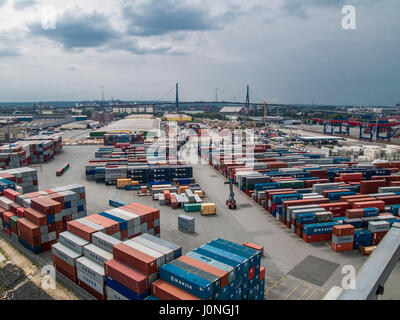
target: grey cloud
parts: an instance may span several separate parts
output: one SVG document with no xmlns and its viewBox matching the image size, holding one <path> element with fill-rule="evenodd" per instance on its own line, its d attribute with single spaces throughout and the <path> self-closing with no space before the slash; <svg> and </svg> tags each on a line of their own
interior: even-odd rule
<svg viewBox="0 0 400 320">
<path fill-rule="evenodd" d="M 28 7 L 30 7 L 36 4 L 38 2 L 35 0 L 16 0 L 14 3 L 14 8 L 18 10 L 22 10 Z"/>
<path fill-rule="evenodd" d="M 177 55 L 184 54 L 187 52 L 174 48 L 171 44 L 167 43 L 154 46 L 144 47 L 146 46 L 140 46 L 136 39 L 125 39 L 123 40 L 113 41 L 109 43 L 108 49 L 114 49 L 123 50 L 135 54 L 139 55 L 152 54 L 162 54 Z"/>
<path fill-rule="evenodd" d="M 15 48 L 0 48 L 0 57 L 15 57 L 20 56 L 20 50 Z"/>
<path fill-rule="evenodd" d="M 191 4 L 186 0 L 150 0 L 137 6 L 133 6 L 126 2 L 123 8 L 124 17 L 129 20 L 128 33 L 132 35 L 141 36 L 145 36 L 164 35 L 170 33 L 181 31 L 202 31 L 218 29 L 222 28 L 224 23 L 236 17 L 239 13 L 238 6 L 231 5 L 227 12 L 216 17 L 212 16 L 206 5 L 197 5 Z"/>
<path fill-rule="evenodd" d="M 70 10 L 65 12 L 62 16 L 57 18 L 56 25 L 56 29 L 43 29 L 40 23 L 30 26 L 31 31 L 33 35 L 46 37 L 63 45 L 65 49 L 70 49 L 94 47 L 98 47 L 106 43 L 110 40 L 120 37 L 120 34 L 111 27 L 108 17 L 101 13 L 95 12 L 89 14 L 78 12 L 80 10 Z"/>
<path fill-rule="evenodd" d="M 349 2 L 345 0 L 285 0 L 285 1 L 282 7 L 286 14 L 295 16 L 301 18 L 308 18 L 307 9 L 315 7 L 323 8 L 332 7 L 337 7 L 339 8 Z"/>
</svg>

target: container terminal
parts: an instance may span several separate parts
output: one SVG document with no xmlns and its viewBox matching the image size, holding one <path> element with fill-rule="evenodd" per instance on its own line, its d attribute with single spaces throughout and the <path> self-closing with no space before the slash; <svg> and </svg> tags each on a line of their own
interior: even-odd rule
<svg viewBox="0 0 400 320">
<path fill-rule="evenodd" d="M 3 118 L 4 133 L 4 142 L 0 149 L 0 202 L 1 226 L 0 237 L 1 299 L 164 300 L 301 300 L 344 299 L 399 299 L 398 234 L 400 226 L 400 176 L 399 117 L 389 113 L 384 120 L 332 121 L 309 117 L 300 121 L 280 115 L 281 106 L 262 104 L 253 108 L 247 103 L 242 107 L 210 106 L 218 110 L 219 118 L 201 116 L 200 112 L 174 113 L 168 109 L 161 115 L 156 104 L 151 106 L 151 113 L 114 114 L 108 106 L 90 106 L 88 116 L 53 115 L 44 120 L 34 114 L 28 116 L 8 115 Z M 38 268 L 33 274 L 28 264 L 54 267 L 59 291 L 41 288 Z M 342 287 L 343 273 L 349 266 L 358 274 L 357 285 L 368 288 L 359 293 Z"/>
</svg>

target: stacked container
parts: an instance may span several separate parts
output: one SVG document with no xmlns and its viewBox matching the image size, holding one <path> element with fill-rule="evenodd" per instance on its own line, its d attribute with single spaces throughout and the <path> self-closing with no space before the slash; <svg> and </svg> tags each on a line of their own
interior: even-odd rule
<svg viewBox="0 0 400 320">
<path fill-rule="evenodd" d="M 337 226 L 334 226 L 332 230 L 332 249 L 337 252 L 349 251 L 353 250 L 354 242 L 354 233 L 355 229 L 354 226 L 350 225 L 341 225 Z"/>
<path fill-rule="evenodd" d="M 195 219 L 196 218 L 185 215 L 182 215 L 178 216 L 178 229 L 181 231 L 189 233 L 195 233 Z"/>
<path fill-rule="evenodd" d="M 263 299 L 265 287 L 265 269 L 260 267 L 261 256 L 261 252 L 232 242 L 221 239 L 216 239 L 180 258 L 161 267 L 160 276 L 161 280 L 152 284 L 152 294 L 160 299 L 194 300 L 195 298 L 205 300 L 256 300 Z M 182 290 L 191 295 L 183 295 Z"/>
</svg>

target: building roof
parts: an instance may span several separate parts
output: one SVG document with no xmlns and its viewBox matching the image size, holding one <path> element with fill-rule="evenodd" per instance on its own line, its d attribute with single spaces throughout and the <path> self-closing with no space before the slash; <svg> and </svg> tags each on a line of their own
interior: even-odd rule
<svg viewBox="0 0 400 320">
<path fill-rule="evenodd" d="M 243 107 L 231 107 L 227 106 L 229 107 L 224 107 L 219 111 L 222 113 L 240 113 L 243 109 Z"/>
</svg>

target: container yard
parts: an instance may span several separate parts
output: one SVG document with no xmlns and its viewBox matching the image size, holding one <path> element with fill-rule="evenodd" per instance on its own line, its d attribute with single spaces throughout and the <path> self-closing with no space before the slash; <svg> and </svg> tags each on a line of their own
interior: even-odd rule
<svg viewBox="0 0 400 320">
<path fill-rule="evenodd" d="M 2 194 L 0 198 L 2 230 L 0 236 L 55 267 L 64 284 L 80 297 L 102 300 L 321 300 L 331 289 L 341 283 L 343 266 L 350 265 L 359 270 L 399 220 L 400 196 L 400 163 L 395 161 L 372 163 L 355 161 L 345 156 L 329 156 L 319 150 L 302 151 L 289 146 L 262 142 L 239 145 L 232 145 L 214 137 L 197 148 L 198 158 L 205 163 L 191 163 L 182 155 L 190 140 L 182 139 L 176 152 L 166 146 L 169 142 L 126 139 L 117 133 L 112 140 L 104 135 L 103 146 L 64 146 L 63 153 L 38 169 L 21 168 L 0 171 Z M 226 203 L 230 190 L 225 184 L 231 180 L 237 206 L 236 210 L 230 210 Z M 57 180 L 49 173 L 57 171 Z M 167 154 L 173 156 L 171 161 L 164 158 Z M 399 270 L 396 266 L 392 276 L 396 276 Z"/>
<path fill-rule="evenodd" d="M 0 0 L 0 17 L 4 31 L 0 36 L 1 78 L 4 85 L 0 87 L 0 300 L 66 300 L 97 301 L 97 307 L 87 308 L 93 318 L 102 309 L 122 311 L 108 306 L 109 301 L 137 301 L 126 306 L 150 319 L 202 318 L 249 318 L 254 313 L 270 313 L 271 300 L 286 302 L 277 314 L 316 314 L 316 309 L 284 308 L 295 301 L 400 300 L 400 109 L 398 72 L 400 63 L 397 57 L 400 1 L 263 1 L 154 1 L 83 1 L 66 6 L 57 1 L 43 7 L 43 1 Z M 20 308 L 12 303 L 2 308 L 14 314 L 28 310 L 28 318 L 42 314 L 83 316 L 77 309 L 62 306 L 52 313 L 47 307 Z M 357 318 L 372 308 L 351 308 Z M 352 316 L 339 307 L 336 316 Z"/>
</svg>

